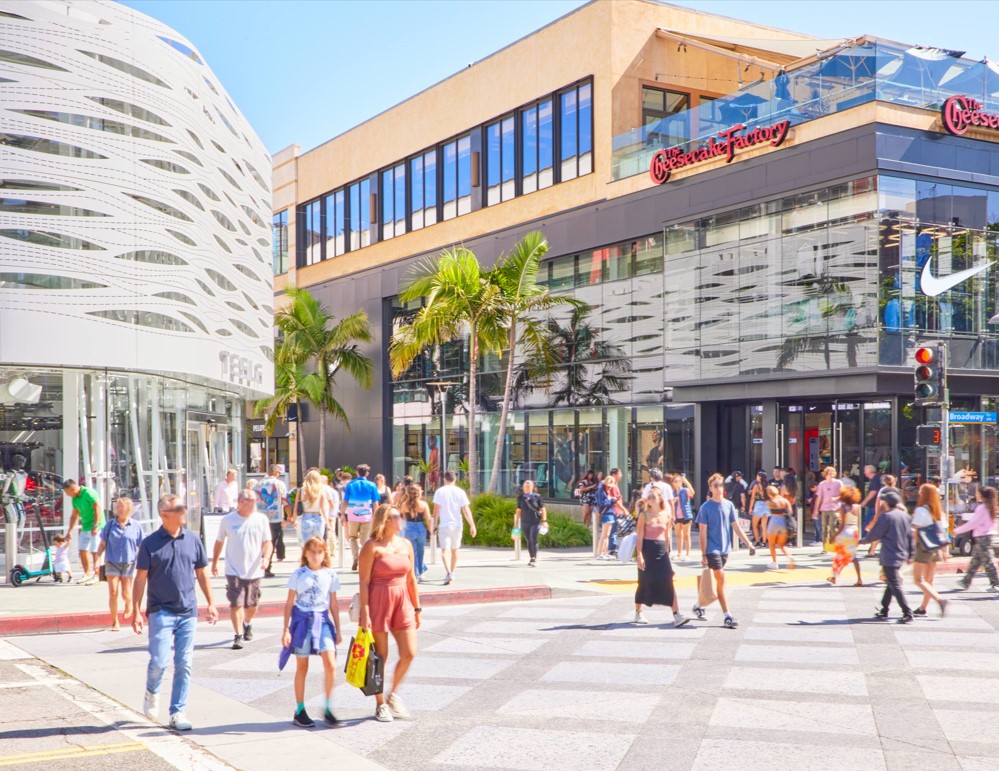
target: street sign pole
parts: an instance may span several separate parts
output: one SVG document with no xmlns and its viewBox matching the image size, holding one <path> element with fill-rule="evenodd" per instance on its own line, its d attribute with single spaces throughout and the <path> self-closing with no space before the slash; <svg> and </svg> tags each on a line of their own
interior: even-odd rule
<svg viewBox="0 0 999 771">
<path fill-rule="evenodd" d="M 938 361 L 943 373 L 941 416 L 941 474 L 943 490 L 942 505 L 943 520 L 949 531 L 950 527 L 949 506 L 951 472 L 950 468 L 949 413 L 950 409 L 949 396 L 949 389 L 947 381 L 948 374 L 947 349 L 945 344 L 941 343 L 937 346 L 939 356 Z"/>
</svg>

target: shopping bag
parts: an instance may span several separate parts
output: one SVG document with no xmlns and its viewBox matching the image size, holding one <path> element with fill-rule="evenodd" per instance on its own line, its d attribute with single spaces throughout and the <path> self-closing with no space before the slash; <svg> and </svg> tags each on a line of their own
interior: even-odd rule
<svg viewBox="0 0 999 771">
<path fill-rule="evenodd" d="M 716 600 L 717 596 L 715 592 L 712 574 L 710 569 L 704 567 L 698 581 L 698 606 L 705 607 Z"/>
<path fill-rule="evenodd" d="M 637 533 L 630 533 L 621 540 L 618 546 L 618 559 L 623 563 L 627 563 L 631 561 L 634 555 L 636 549 L 637 537 Z"/>
<path fill-rule="evenodd" d="M 383 693 L 385 663 L 383 658 L 377 654 L 373 644 L 369 648 L 369 652 L 366 664 L 365 673 L 365 681 L 363 687 L 361 687 L 362 693 L 368 696 L 372 696 Z"/>
<path fill-rule="evenodd" d="M 365 687 L 368 658 L 373 652 L 373 637 L 369 631 L 363 628 L 359 628 L 357 633 L 351 641 L 345 669 L 347 683 L 361 689 Z"/>
</svg>

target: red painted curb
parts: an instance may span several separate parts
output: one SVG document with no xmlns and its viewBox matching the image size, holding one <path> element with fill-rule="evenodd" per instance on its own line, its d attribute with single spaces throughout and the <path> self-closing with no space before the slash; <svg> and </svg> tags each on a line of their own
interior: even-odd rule
<svg viewBox="0 0 999 771">
<path fill-rule="evenodd" d="M 107 628 L 109 619 L 108 612 L 87 612 L 71 614 L 54 614 L 13 617 L 0 617 L 0 636 L 9 636 L 71 632 Z M 493 602 L 551 599 L 552 595 L 550 586 L 530 586 L 448 590 L 437 592 L 426 592 L 421 597 L 421 605 L 428 606 L 467 604 Z M 258 616 L 279 616 L 283 614 L 285 603 L 281 601 L 260 602 Z M 352 596 L 338 596 L 341 612 L 347 612 Z M 220 606 L 220 614 L 225 615 L 225 608 Z"/>
</svg>

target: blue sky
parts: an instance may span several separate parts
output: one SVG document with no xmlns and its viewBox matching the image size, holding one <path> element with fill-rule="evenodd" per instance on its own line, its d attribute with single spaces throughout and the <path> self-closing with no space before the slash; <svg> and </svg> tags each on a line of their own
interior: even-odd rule
<svg viewBox="0 0 999 771">
<path fill-rule="evenodd" d="M 308 150 L 583 4 L 576 0 L 125 0 L 125 4 L 152 16 L 181 32 L 198 48 L 272 153 L 296 142 Z M 968 51 L 968 57 L 999 59 L 999 42 L 993 37 L 999 6 L 989 0 L 809 0 L 689 0 L 676 4 L 829 38 L 852 37 L 867 33 L 900 41 Z"/>
</svg>

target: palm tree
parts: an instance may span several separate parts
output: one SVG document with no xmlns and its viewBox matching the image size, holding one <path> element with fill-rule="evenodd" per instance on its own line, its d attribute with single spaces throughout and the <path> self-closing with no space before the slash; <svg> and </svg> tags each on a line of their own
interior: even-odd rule
<svg viewBox="0 0 999 771">
<path fill-rule="evenodd" d="M 326 468 L 325 444 L 327 416 L 331 415 L 350 427 L 346 412 L 334 395 L 335 376 L 340 369 L 346 370 L 362 388 L 370 388 L 373 378 L 373 361 L 358 350 L 357 342 L 370 342 L 372 338 L 366 314 L 362 309 L 337 321 L 333 315 L 307 289 L 291 287 L 286 290 L 290 302 L 275 314 L 275 324 L 284 337 L 281 346 L 287 360 L 311 368 L 321 385 L 309 399 L 319 411 L 319 432 L 318 467 Z"/>
<path fill-rule="evenodd" d="M 809 302 L 818 302 L 822 323 L 830 319 L 841 319 L 846 327 L 845 331 L 837 331 L 834 336 L 845 343 L 848 367 L 857 367 L 857 356 L 862 340 L 856 329 L 856 311 L 852 292 L 848 284 L 841 278 L 833 276 L 826 267 L 821 274 L 808 274 L 795 281 L 796 285 L 802 287 L 804 299 L 798 303 L 798 313 L 806 315 Z M 826 330 L 805 329 L 800 335 L 788 336 L 782 341 L 775 367 L 779 371 L 789 369 L 798 357 L 807 354 L 822 353 L 827 368 L 831 366 L 831 349 L 830 339 L 833 335 Z"/>
<path fill-rule="evenodd" d="M 392 336 L 389 347 L 389 360 L 393 375 L 399 377 L 426 348 L 463 337 L 467 331 L 469 339 L 468 416 L 468 456 L 470 489 L 473 494 L 477 491 L 477 442 L 475 417 L 477 412 L 476 375 L 480 351 L 500 352 L 506 340 L 505 319 L 500 289 L 482 269 L 474 253 L 462 246 L 440 252 L 437 258 L 422 260 L 411 272 L 399 296 L 403 304 L 422 298 L 424 303 L 409 323 L 400 325 Z"/>
<path fill-rule="evenodd" d="M 304 437 L 301 421 L 301 403 L 319 397 L 323 385 L 315 373 L 309 373 L 304 364 L 290 359 L 285 351 L 279 345 L 275 358 L 275 394 L 270 398 L 258 400 L 254 405 L 254 417 L 265 417 L 264 431 L 269 436 L 273 433 L 277 420 L 286 418 L 290 408 L 294 407 L 298 422 L 296 433 L 298 437 L 299 463 L 299 477 L 305 466 Z"/>
<path fill-rule="evenodd" d="M 587 320 L 591 309 L 584 304 L 574 307 L 565 327 L 555 319 L 547 320 L 547 332 L 554 350 L 554 364 L 550 367 L 539 368 L 537 361 L 526 362 L 518 373 L 514 387 L 515 392 L 523 393 L 541 388 L 550 391 L 552 398 L 549 406 L 597 406 L 615 403 L 612 394 L 624 390 L 630 378 L 631 364 L 623 347 L 600 339 L 601 331 Z M 599 366 L 599 373 L 593 381 L 589 380 L 589 370 Z"/>
<path fill-rule="evenodd" d="M 508 417 L 514 392 L 515 360 L 519 343 L 521 358 L 547 368 L 557 364 L 557 356 L 546 324 L 535 315 L 560 305 L 584 308 L 586 304 L 566 295 L 552 295 L 548 288 L 537 283 L 541 259 L 548 249 L 548 244 L 541 232 L 533 231 L 522 238 L 508 255 L 502 256 L 489 275 L 490 280 L 500 288 L 506 316 L 507 334 L 507 358 L 500 419 L 491 473 L 486 492 L 494 492 L 497 486 Z"/>
</svg>

